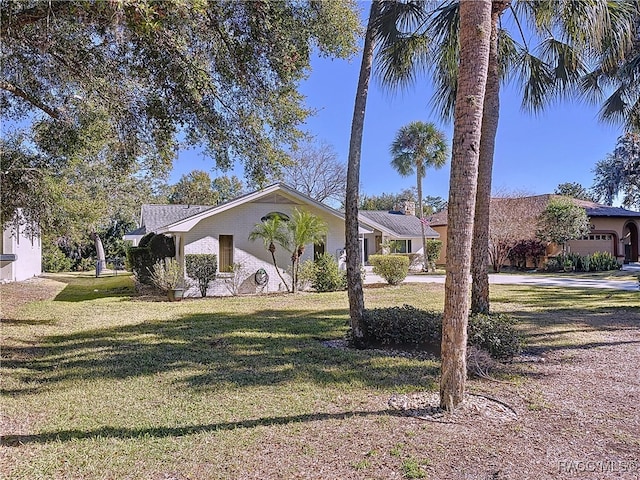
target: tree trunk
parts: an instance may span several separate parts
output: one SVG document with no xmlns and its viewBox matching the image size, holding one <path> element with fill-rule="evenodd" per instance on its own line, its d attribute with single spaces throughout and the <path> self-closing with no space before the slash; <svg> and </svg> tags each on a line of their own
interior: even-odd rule
<svg viewBox="0 0 640 480">
<path fill-rule="evenodd" d="M 345 202 L 345 240 L 347 280 L 351 331 L 353 344 L 359 347 L 363 345 L 364 337 L 362 322 L 364 311 L 364 303 L 361 273 L 358 215 L 360 160 L 367 96 L 373 60 L 375 37 L 375 28 L 374 23 L 380 11 L 380 0 L 374 0 L 371 6 L 365 39 L 353 114 L 347 170 L 347 182 Z"/>
<path fill-rule="evenodd" d="M 483 112 L 478 171 L 478 181 L 476 197 L 474 231 L 471 259 L 472 287 L 471 312 L 476 313 L 489 313 L 490 306 L 489 297 L 488 259 L 490 218 L 490 206 L 492 182 L 492 171 L 496 137 L 499 117 L 499 103 L 500 81 L 498 43 L 498 25 L 501 14 L 509 4 L 505 2 L 493 2 L 492 7 L 490 48 L 489 55 L 489 62 Z"/>
<path fill-rule="evenodd" d="M 423 271 L 427 273 L 429 269 L 428 265 L 427 244 L 425 230 L 425 226 L 422 221 L 423 217 L 422 184 L 422 179 L 424 175 L 424 169 L 419 168 L 419 166 L 416 166 L 417 180 L 418 209 L 419 211 L 418 217 L 420 218 L 421 229 L 423 249 L 423 254 L 424 260 Z"/>
<path fill-rule="evenodd" d="M 460 2 L 460 63 L 454 115 L 454 127 L 448 211 L 447 268 L 441 351 L 442 355 L 440 402 L 442 408 L 452 410 L 464 400 L 466 376 L 466 350 L 469 307 L 469 287 L 470 263 L 478 169 L 479 150 L 491 31 L 491 0 L 477 0 Z"/>
<path fill-rule="evenodd" d="M 91 237 L 94 242 L 95 247 L 96 251 L 96 277 L 99 277 L 101 272 L 106 268 L 106 261 L 104 248 L 100 236 L 95 232 L 91 233 Z"/>
<path fill-rule="evenodd" d="M 277 265 L 277 262 L 275 254 L 275 247 L 272 251 L 271 247 L 269 250 L 271 253 L 273 262 L 276 272 L 280 278 L 288 293 L 292 292 L 291 291 L 283 276 L 280 271 L 280 270 Z"/>
</svg>

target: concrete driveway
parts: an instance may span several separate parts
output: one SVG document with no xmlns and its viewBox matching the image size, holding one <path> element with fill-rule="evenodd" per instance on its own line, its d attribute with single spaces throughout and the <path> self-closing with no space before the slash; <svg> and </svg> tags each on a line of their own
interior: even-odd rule
<svg viewBox="0 0 640 480">
<path fill-rule="evenodd" d="M 548 286 L 563 287 L 588 288 L 613 289 L 631 291 L 639 291 L 638 281 L 593 279 L 568 276 L 549 276 L 545 274 L 489 274 L 489 280 L 490 284 L 514 284 Z M 444 283 L 445 279 L 445 275 L 421 275 L 409 274 L 403 283 Z M 364 284 L 387 283 L 381 276 L 373 274 L 370 267 L 366 267 L 367 272 Z M 623 270 L 635 273 L 640 274 L 640 263 L 624 265 Z"/>
</svg>

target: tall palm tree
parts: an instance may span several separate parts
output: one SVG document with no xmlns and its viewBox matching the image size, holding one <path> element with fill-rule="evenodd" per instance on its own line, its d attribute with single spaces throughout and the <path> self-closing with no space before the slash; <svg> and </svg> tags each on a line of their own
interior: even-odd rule
<svg viewBox="0 0 640 480">
<path fill-rule="evenodd" d="M 492 34 L 493 52 L 490 56 L 480 158 L 476 216 L 477 227 L 474 234 L 472 307 L 474 311 L 489 311 L 489 293 L 487 272 L 489 209 L 493 156 L 499 113 L 499 82 L 514 73 L 519 74 L 523 89 L 523 107 L 537 112 L 554 96 L 571 92 L 586 71 L 587 57 L 598 51 L 603 64 L 610 64 L 624 57 L 633 38 L 634 18 L 637 26 L 638 2 L 607 2 L 603 0 L 587 0 L 579 2 L 561 0 L 556 2 L 520 2 L 494 1 L 492 12 Z M 384 83 L 392 87 L 406 86 L 415 80 L 417 73 L 431 66 L 437 90 L 433 101 L 436 109 L 446 118 L 451 117 L 456 96 L 459 53 L 459 0 L 450 0 L 434 9 L 422 11 L 422 20 L 405 27 L 406 34 L 398 34 L 381 48 L 377 70 Z M 523 35 L 521 44 L 513 40 L 508 31 L 499 28 L 500 16 L 508 9 L 514 14 L 514 23 L 522 34 L 520 16 L 524 18 L 542 40 L 535 55 Z M 602 76 L 595 74 L 590 77 L 583 77 L 583 87 L 587 88 L 589 78 L 595 85 Z M 637 90 L 627 88 L 621 91 L 627 99 L 635 93 L 637 102 Z"/>
<path fill-rule="evenodd" d="M 364 299 L 360 266 L 360 250 L 358 217 L 359 179 L 361 156 L 361 149 L 368 90 L 371 73 L 378 26 L 377 24 L 382 2 L 378 0 L 372 0 L 367 27 L 365 33 L 364 45 L 352 121 L 347 170 L 347 181 L 345 201 L 345 239 L 347 282 L 350 318 L 351 336 L 353 344 L 359 347 L 363 345 L 364 333 L 362 322 L 364 311 Z"/>
<path fill-rule="evenodd" d="M 271 253 L 272 261 L 276 271 L 287 291 L 291 292 L 290 288 L 279 269 L 277 263 L 276 254 L 276 243 L 289 251 L 290 245 L 290 238 L 284 224 L 285 223 L 279 215 L 273 215 L 266 219 L 260 223 L 255 225 L 249 236 L 249 241 L 254 241 L 258 239 L 262 240 L 266 249 Z"/>
<path fill-rule="evenodd" d="M 468 291 L 469 287 L 470 257 L 473 232 L 474 215 L 482 116 L 489 58 L 492 0 L 464 1 L 460 6 L 460 62 L 454 114 L 454 128 L 448 210 L 447 257 L 447 274 L 445 284 L 445 299 L 441 350 L 442 354 L 440 401 L 442 409 L 452 410 L 464 400 L 466 377 L 466 350 L 469 303 Z"/>
<path fill-rule="evenodd" d="M 345 243 L 351 335 L 354 346 L 363 346 L 364 333 L 362 323 L 364 312 L 364 303 L 360 263 L 360 250 L 358 216 L 359 186 L 359 178 L 361 158 L 361 149 L 367 99 L 376 43 L 388 43 L 399 33 L 395 25 L 400 21 L 416 21 L 421 17 L 422 7 L 419 2 L 385 2 L 381 0 L 372 0 L 364 41 L 362 58 L 352 120 L 347 171 L 347 183 L 345 201 Z"/>
<path fill-rule="evenodd" d="M 307 244 L 321 244 L 324 240 L 327 230 L 327 224 L 318 217 L 305 210 L 295 209 L 290 221 L 286 223 L 289 236 L 291 249 L 292 271 L 292 292 L 296 292 L 297 288 L 300 259 L 304 253 Z"/>
<path fill-rule="evenodd" d="M 421 228 L 424 258 L 423 270 L 428 271 L 427 246 L 425 232 L 425 224 L 422 220 L 424 215 L 422 183 L 428 168 L 440 169 L 445 165 L 447 158 L 447 146 L 444 134 L 432 123 L 427 123 L 419 121 L 414 121 L 400 128 L 395 137 L 390 148 L 390 152 L 393 158 L 391 164 L 398 173 L 403 176 L 416 175 L 418 202 L 418 216 L 421 220 Z"/>
</svg>

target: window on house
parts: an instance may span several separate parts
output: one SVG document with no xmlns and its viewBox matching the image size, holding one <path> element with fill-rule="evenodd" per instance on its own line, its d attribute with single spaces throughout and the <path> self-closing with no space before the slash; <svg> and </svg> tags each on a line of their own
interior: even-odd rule
<svg viewBox="0 0 640 480">
<path fill-rule="evenodd" d="M 233 264 L 233 235 L 219 235 L 219 248 L 218 261 L 219 265 L 218 272 L 229 272 Z"/>
<path fill-rule="evenodd" d="M 410 253 L 412 246 L 411 240 L 394 240 L 390 242 L 390 253 Z"/>
<path fill-rule="evenodd" d="M 318 244 L 314 244 L 314 260 L 325 253 L 326 236 L 325 238 L 324 236 L 322 242 Z"/>
</svg>

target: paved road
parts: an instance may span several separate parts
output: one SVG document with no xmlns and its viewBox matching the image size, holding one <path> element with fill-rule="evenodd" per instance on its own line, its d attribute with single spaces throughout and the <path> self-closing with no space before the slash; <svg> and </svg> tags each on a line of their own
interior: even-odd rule
<svg viewBox="0 0 640 480">
<path fill-rule="evenodd" d="M 514 284 L 587 288 L 616 289 L 620 290 L 635 291 L 639 290 L 637 281 L 593 279 L 574 277 L 553 277 L 545 275 L 527 274 L 528 275 L 510 274 L 489 274 L 489 280 L 491 284 Z M 409 275 L 405 280 L 406 283 L 444 283 L 445 279 L 445 275 Z M 386 283 L 384 279 L 374 274 L 368 268 L 364 284 Z M 622 270 L 640 274 L 640 264 L 633 264 L 627 265 Z"/>
</svg>

